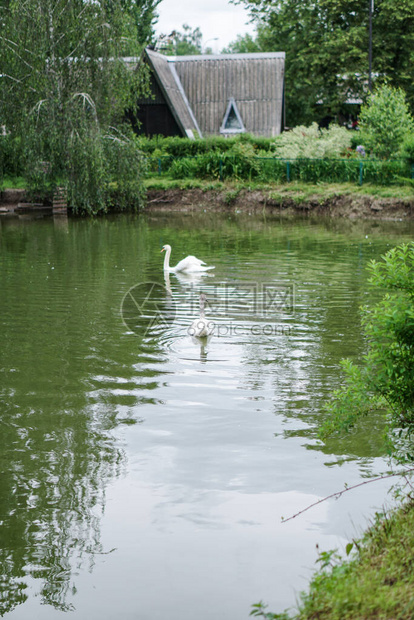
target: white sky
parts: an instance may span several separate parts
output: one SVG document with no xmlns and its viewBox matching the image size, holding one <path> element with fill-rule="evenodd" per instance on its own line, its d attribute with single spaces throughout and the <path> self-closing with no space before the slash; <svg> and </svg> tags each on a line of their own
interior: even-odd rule
<svg viewBox="0 0 414 620">
<path fill-rule="evenodd" d="M 254 27 L 249 23 L 249 15 L 244 7 L 232 5 L 226 0 L 162 0 L 158 6 L 159 18 L 155 28 L 157 34 L 168 34 L 173 30 L 181 30 L 184 23 L 188 24 L 192 29 L 199 27 L 203 35 L 202 45 L 209 47 L 216 53 L 236 39 L 238 34 L 254 33 Z M 211 40 L 217 36 L 219 40 Z"/>
</svg>

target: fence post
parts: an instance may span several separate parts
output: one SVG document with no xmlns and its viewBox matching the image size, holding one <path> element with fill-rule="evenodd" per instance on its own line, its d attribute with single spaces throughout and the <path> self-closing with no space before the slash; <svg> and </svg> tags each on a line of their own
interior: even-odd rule
<svg viewBox="0 0 414 620">
<path fill-rule="evenodd" d="M 414 179 L 414 163 L 412 163 L 411 166 L 411 179 Z"/>
<path fill-rule="evenodd" d="M 286 163 L 286 170 L 287 178 L 287 182 L 290 182 L 290 163 L 288 160 Z"/>
<path fill-rule="evenodd" d="M 360 162 L 359 165 L 359 185 L 362 185 L 363 183 L 363 162 Z"/>
<path fill-rule="evenodd" d="M 158 158 L 158 174 L 161 175 L 162 169 L 161 162 L 161 158 Z"/>
<path fill-rule="evenodd" d="M 221 157 L 220 156 L 219 165 L 219 179 L 221 183 L 223 180 L 223 162 Z"/>
</svg>

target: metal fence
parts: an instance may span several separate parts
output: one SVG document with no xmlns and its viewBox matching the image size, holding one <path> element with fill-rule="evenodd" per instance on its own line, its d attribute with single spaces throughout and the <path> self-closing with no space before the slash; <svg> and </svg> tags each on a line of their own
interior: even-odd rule
<svg viewBox="0 0 414 620">
<path fill-rule="evenodd" d="M 187 156 L 179 157 L 167 155 L 147 158 L 147 176 L 155 175 L 177 179 L 196 178 L 223 180 L 227 179 L 253 180 L 285 183 L 300 181 L 313 183 L 322 182 L 349 182 L 361 185 L 366 182 L 382 185 L 389 185 L 409 183 L 414 179 L 414 165 L 402 159 L 386 160 L 377 160 L 350 158 L 325 159 L 319 158 L 303 158 L 291 159 L 271 157 L 248 157 L 217 153 L 213 152 L 196 156 Z"/>
</svg>

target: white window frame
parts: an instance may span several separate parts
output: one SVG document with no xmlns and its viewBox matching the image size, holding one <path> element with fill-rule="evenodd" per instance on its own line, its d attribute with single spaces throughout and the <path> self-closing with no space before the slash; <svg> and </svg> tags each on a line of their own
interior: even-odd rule
<svg viewBox="0 0 414 620">
<path fill-rule="evenodd" d="M 234 97 L 230 97 L 228 103 L 224 117 L 220 129 L 220 133 L 225 134 L 232 134 L 245 133 L 246 131 L 244 124 L 236 104 Z M 229 116 L 232 109 L 233 109 L 239 123 L 240 128 L 226 128 L 226 124 Z"/>
</svg>

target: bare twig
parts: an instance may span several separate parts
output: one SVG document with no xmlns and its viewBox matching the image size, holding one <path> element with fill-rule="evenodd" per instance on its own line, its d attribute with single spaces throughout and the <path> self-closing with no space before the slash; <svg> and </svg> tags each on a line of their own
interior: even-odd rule
<svg viewBox="0 0 414 620">
<path fill-rule="evenodd" d="M 289 517 L 285 519 L 282 517 L 283 523 L 293 519 L 307 511 L 312 508 L 330 499 L 334 498 L 338 499 L 340 497 L 345 493 L 349 491 L 370 483 L 389 478 L 396 476 L 405 476 L 410 473 L 414 471 L 414 467 L 400 472 L 396 472 L 391 474 L 382 475 L 362 482 L 352 486 L 348 486 L 341 491 L 336 492 L 329 495 L 313 503 L 300 511 Z"/>
</svg>

